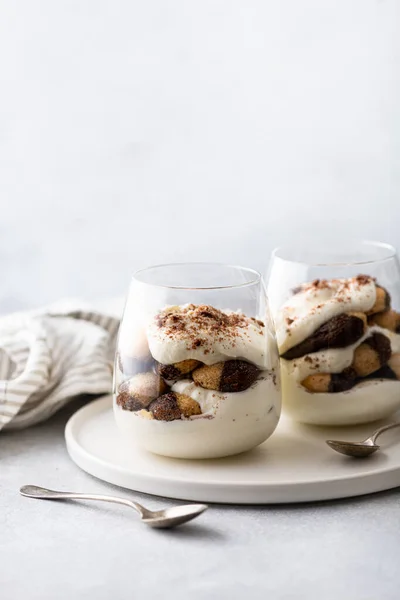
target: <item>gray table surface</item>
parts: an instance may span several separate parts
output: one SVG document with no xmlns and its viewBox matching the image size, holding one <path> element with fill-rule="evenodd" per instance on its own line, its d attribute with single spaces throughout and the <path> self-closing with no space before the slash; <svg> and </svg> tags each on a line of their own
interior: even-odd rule
<svg viewBox="0 0 400 600">
<path fill-rule="evenodd" d="M 239 598 L 310 599 L 398 600 L 400 579 L 399 569 L 400 547 L 399 525 L 400 511 L 400 489 L 359 498 L 315 504 L 258 507 L 239 507 L 214 505 L 198 521 L 171 532 L 152 531 L 143 526 L 127 508 L 104 504 L 43 502 L 20 497 L 17 491 L 22 484 L 33 483 L 54 488 L 105 493 L 116 493 L 141 500 L 152 508 L 171 505 L 172 501 L 129 492 L 101 482 L 81 471 L 68 457 L 63 438 L 64 427 L 68 417 L 81 403 L 75 402 L 46 423 L 23 431 L 3 433 L 0 440 L 0 594 L 1 600 L 94 599 L 99 600 L 156 598 L 233 599 Z"/>
</svg>

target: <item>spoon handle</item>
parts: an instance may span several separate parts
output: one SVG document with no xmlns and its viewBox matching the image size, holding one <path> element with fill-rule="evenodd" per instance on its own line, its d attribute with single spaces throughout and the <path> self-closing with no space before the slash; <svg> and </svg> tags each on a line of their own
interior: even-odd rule
<svg viewBox="0 0 400 600">
<path fill-rule="evenodd" d="M 376 441 L 379 436 L 383 433 L 389 430 L 400 426 L 400 422 L 395 423 L 389 424 L 380 428 L 373 433 L 370 437 L 371 441 L 375 444 Z"/>
<path fill-rule="evenodd" d="M 133 508 L 142 516 L 144 516 L 145 510 L 140 504 L 126 499 L 107 495 L 91 494 L 68 492 L 64 492 L 52 490 L 32 485 L 26 485 L 20 488 L 21 495 L 32 498 L 52 500 L 77 499 L 82 500 L 87 500 L 102 501 L 121 504 Z"/>
</svg>

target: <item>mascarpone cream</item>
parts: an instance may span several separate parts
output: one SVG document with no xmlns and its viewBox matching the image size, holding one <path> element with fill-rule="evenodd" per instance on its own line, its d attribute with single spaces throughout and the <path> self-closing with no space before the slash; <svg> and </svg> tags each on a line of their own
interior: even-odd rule
<svg viewBox="0 0 400 600">
<path fill-rule="evenodd" d="M 190 359 L 196 359 L 208 365 L 230 359 L 243 359 L 253 363 L 262 369 L 271 368 L 271 361 L 268 355 L 268 333 L 264 324 L 260 321 L 246 316 L 241 313 L 227 310 L 219 311 L 206 306 L 198 306 L 188 305 L 167 307 L 152 320 L 147 330 L 147 337 L 150 351 L 155 360 L 163 364 L 171 364 Z"/>
</svg>

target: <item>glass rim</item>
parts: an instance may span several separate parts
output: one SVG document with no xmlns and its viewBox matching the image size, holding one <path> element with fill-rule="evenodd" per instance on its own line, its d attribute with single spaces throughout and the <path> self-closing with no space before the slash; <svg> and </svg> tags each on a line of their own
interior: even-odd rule
<svg viewBox="0 0 400 600">
<path fill-rule="evenodd" d="M 239 265 L 234 265 L 227 263 L 207 262 L 203 262 L 188 262 L 166 263 L 154 265 L 137 270 L 132 276 L 131 280 L 134 280 L 146 285 L 167 289 L 190 290 L 217 290 L 242 288 L 257 284 L 261 282 L 262 276 L 260 272 L 254 269 L 247 267 L 243 267 Z M 185 266 L 191 266 L 195 267 L 204 266 L 229 268 L 234 270 L 248 273 L 253 275 L 253 277 L 250 281 L 238 284 L 207 286 L 196 286 L 174 285 L 168 285 L 164 284 L 147 282 L 140 279 L 137 275 L 155 270 L 162 269 L 168 267 L 182 267 Z"/>
<path fill-rule="evenodd" d="M 361 246 L 374 247 L 387 250 L 388 254 L 383 257 L 374 259 L 347 261 L 332 261 L 318 262 L 292 259 L 279 256 L 279 252 L 295 247 L 294 246 L 286 245 L 279 246 L 274 249 L 272 253 L 272 259 L 278 259 L 285 262 L 313 267 L 342 267 L 359 266 L 380 263 L 390 260 L 396 257 L 397 251 L 393 245 L 388 243 L 371 240 L 354 240 L 350 243 Z"/>
</svg>

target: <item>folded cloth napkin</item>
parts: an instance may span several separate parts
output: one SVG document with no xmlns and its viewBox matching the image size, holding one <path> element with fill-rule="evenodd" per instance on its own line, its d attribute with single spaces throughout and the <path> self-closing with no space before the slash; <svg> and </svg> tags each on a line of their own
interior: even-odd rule
<svg viewBox="0 0 400 600">
<path fill-rule="evenodd" d="M 27 313 L 17 313 L 0 318 L 0 430 L 24 428 L 45 420 L 75 397 L 84 394 L 99 395 L 111 392 L 113 362 L 119 319 L 115 316 L 68 305 L 60 310 L 60 306 Z"/>
</svg>

